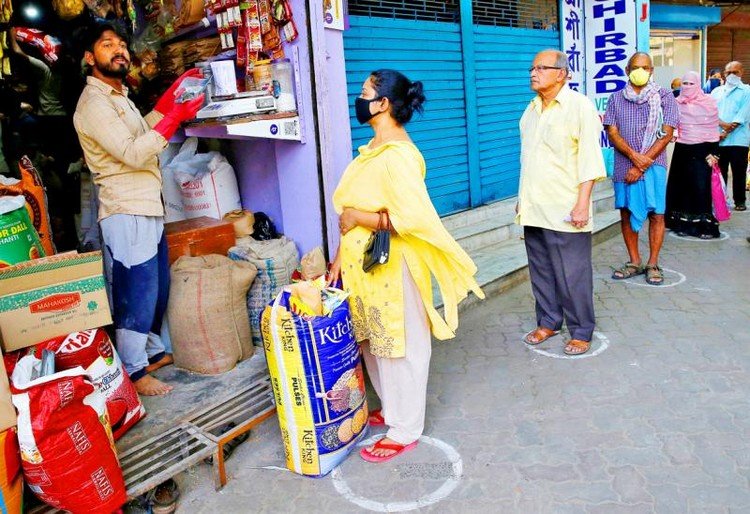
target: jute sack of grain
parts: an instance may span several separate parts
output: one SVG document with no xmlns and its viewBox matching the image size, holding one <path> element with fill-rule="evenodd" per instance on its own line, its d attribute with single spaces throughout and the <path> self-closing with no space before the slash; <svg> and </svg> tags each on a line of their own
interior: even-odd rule
<svg viewBox="0 0 750 514">
<path fill-rule="evenodd" d="M 247 262 L 235 261 L 221 255 L 209 255 L 198 257 L 180 257 L 171 268 L 171 284 L 168 311 L 170 337 L 176 366 L 202 374 L 218 374 L 231 370 L 238 362 L 252 356 L 253 350 L 246 301 L 247 292 L 257 273 L 256 267 Z"/>
<path fill-rule="evenodd" d="M 241 262 L 249 262 L 257 268 L 258 274 L 250 289 L 247 299 L 247 308 L 250 319 L 252 334 L 252 341 L 255 346 L 261 346 L 260 319 L 264 309 L 276 296 L 284 286 L 290 284 L 292 274 L 300 263 L 298 251 L 293 241 L 283 236 L 281 238 L 264 241 L 257 241 L 251 238 L 237 239 L 237 245 L 229 250 L 229 258 Z"/>
</svg>

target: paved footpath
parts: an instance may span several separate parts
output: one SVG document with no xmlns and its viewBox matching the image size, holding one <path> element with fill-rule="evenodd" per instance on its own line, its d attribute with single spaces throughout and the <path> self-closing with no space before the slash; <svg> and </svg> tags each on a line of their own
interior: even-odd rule
<svg viewBox="0 0 750 514">
<path fill-rule="evenodd" d="M 589 358 L 560 359 L 564 339 L 556 336 L 535 351 L 521 343 L 521 336 L 533 327 L 533 303 L 528 282 L 463 314 L 459 336 L 451 342 L 435 342 L 431 371 L 425 439 L 417 449 L 383 465 L 368 464 L 353 454 L 334 475 L 320 479 L 304 478 L 274 467 L 283 467 L 283 454 L 276 419 L 265 422 L 227 463 L 230 482 L 220 493 L 213 490 L 208 466 L 202 465 L 179 477 L 184 491 L 178 512 L 203 513 L 289 512 L 332 513 L 407 511 L 450 513 L 750 513 L 750 243 L 750 213 L 733 213 L 735 218 L 721 227 L 729 238 L 722 241 L 681 240 L 668 235 L 662 259 L 668 281 L 660 288 L 646 286 L 641 276 L 626 283 L 610 280 L 611 267 L 624 261 L 625 253 L 618 236 L 594 248 L 597 339 Z"/>
</svg>

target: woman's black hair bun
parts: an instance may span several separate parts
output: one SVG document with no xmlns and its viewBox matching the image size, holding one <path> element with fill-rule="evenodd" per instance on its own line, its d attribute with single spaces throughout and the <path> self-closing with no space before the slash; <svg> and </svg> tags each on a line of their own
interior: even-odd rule
<svg viewBox="0 0 750 514">
<path fill-rule="evenodd" d="M 381 69 L 371 73 L 370 78 L 378 96 L 388 98 L 391 103 L 391 116 L 400 124 L 407 124 L 411 119 L 414 112 L 422 113 L 425 99 L 422 81 L 412 82 L 400 72 L 390 69 Z"/>
<path fill-rule="evenodd" d="M 413 81 L 410 86 L 407 93 L 407 104 L 415 111 L 421 114 L 423 111 L 423 105 L 426 99 L 424 93 L 424 89 L 422 81 Z"/>
</svg>

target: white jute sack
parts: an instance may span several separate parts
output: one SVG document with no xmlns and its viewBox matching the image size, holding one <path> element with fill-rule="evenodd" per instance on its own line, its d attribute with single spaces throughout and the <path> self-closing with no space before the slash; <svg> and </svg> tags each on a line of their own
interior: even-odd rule
<svg viewBox="0 0 750 514">
<path fill-rule="evenodd" d="M 174 183 L 176 183 L 182 200 L 182 213 L 185 219 L 207 216 L 216 219 L 222 219 L 225 214 L 241 208 L 240 196 L 236 176 L 233 168 L 224 156 L 218 152 L 197 153 L 198 142 L 196 138 L 188 138 L 178 153 L 165 168 L 167 174 L 172 174 Z"/>
<path fill-rule="evenodd" d="M 162 196 L 164 201 L 165 211 L 165 222 L 170 222 L 181 221 L 185 219 L 184 209 L 181 189 L 175 177 L 175 168 L 172 163 L 184 146 L 187 152 L 194 145 L 192 152 L 194 155 L 197 148 L 197 139 L 188 146 L 175 144 L 169 144 L 167 148 L 161 153 L 159 158 L 162 177 Z M 185 153 L 183 159 L 189 155 Z M 179 161 L 175 164 L 179 167 Z"/>
<path fill-rule="evenodd" d="M 219 254 L 197 257 L 182 256 L 171 266 L 171 284 L 168 308 L 169 330 L 173 353 L 176 366 L 201 374 L 219 374 L 230 370 L 240 361 L 250 357 L 253 353 L 250 327 L 246 305 L 246 294 L 257 273 L 256 267 L 248 262 L 234 261 Z"/>
</svg>

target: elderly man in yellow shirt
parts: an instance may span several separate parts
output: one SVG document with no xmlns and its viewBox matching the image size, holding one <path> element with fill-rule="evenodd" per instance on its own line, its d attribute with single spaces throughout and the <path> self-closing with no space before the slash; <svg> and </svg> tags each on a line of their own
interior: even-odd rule
<svg viewBox="0 0 750 514">
<path fill-rule="evenodd" d="M 581 94 L 570 89 L 567 84 L 569 73 L 567 55 L 555 50 L 546 50 L 537 54 L 529 71 L 531 88 L 538 94 L 529 104 L 520 121 L 521 145 L 521 171 L 516 222 L 523 226 L 532 288 L 536 303 L 537 328 L 527 334 L 523 340 L 530 345 L 537 345 L 557 334 L 565 321 L 571 337 L 563 351 L 569 355 L 580 355 L 589 350 L 595 324 L 593 300 L 592 248 L 592 192 L 594 183 L 607 177 L 599 142 L 602 128 L 599 115 L 591 101 Z"/>
</svg>

